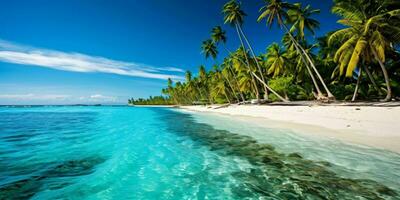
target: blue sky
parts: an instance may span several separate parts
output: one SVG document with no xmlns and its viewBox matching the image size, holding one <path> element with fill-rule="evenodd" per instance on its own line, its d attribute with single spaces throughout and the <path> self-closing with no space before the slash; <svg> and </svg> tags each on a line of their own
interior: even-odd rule
<svg viewBox="0 0 400 200">
<path fill-rule="evenodd" d="M 150 95 L 159 95 L 161 88 L 165 86 L 167 76 L 179 81 L 187 70 L 197 71 L 199 65 L 204 64 L 210 69 L 214 61 L 205 59 L 201 54 L 200 45 L 202 41 L 208 38 L 210 29 L 217 25 L 223 25 L 221 8 L 225 0 L 83 0 L 15 0 L 1 2 L 0 11 L 0 104 L 63 104 L 86 103 L 105 103 L 114 104 L 125 103 L 129 97 L 146 97 Z M 247 0 L 242 2 L 244 11 L 248 14 L 244 26 L 244 30 L 256 51 L 261 54 L 271 42 L 279 42 L 283 32 L 276 27 L 271 30 L 267 29 L 264 23 L 257 23 L 258 11 L 263 4 L 263 0 Z M 336 22 L 337 17 L 330 13 L 331 0 L 300 0 L 304 4 L 310 4 L 315 8 L 321 9 L 321 14 L 315 16 L 321 23 L 317 36 L 340 27 Z M 233 28 L 224 25 L 228 38 L 227 48 L 234 50 L 239 45 Z M 222 48 L 220 57 L 225 55 Z"/>
</svg>

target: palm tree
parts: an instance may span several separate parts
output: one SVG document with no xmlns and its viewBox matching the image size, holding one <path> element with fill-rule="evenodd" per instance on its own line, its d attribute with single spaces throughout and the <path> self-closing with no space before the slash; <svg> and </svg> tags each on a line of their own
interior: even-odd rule
<svg viewBox="0 0 400 200">
<path fill-rule="evenodd" d="M 192 101 L 196 98 L 195 91 L 195 84 L 193 80 L 192 82 L 192 73 L 190 71 L 186 71 L 185 76 L 186 90 L 186 94 Z"/>
<path fill-rule="evenodd" d="M 219 71 L 221 66 L 217 65 L 215 65 L 215 66 L 220 74 L 225 80 L 231 90 L 234 97 L 236 98 L 237 102 L 240 102 L 240 100 L 235 91 L 234 87 L 233 87 L 229 78 L 229 73 L 226 72 L 226 69 L 225 71 L 225 73 L 223 68 L 221 68 L 221 71 Z"/>
<path fill-rule="evenodd" d="M 336 41 L 343 41 L 340 47 L 336 52 L 334 60 L 340 64 L 340 74 L 344 74 L 348 77 L 352 76 L 354 69 L 359 65 L 360 61 L 370 64 L 377 62 L 381 69 L 385 80 L 387 90 L 387 94 L 384 101 L 390 101 L 392 96 L 389 76 L 384 64 L 385 62 L 385 56 L 387 51 L 394 51 L 393 44 L 400 44 L 400 31 L 399 27 L 400 9 L 394 10 L 385 3 L 379 4 L 365 0 L 354 1 L 344 0 L 336 0 L 332 11 L 344 19 L 337 21 L 347 27 L 339 30 L 332 34 L 329 39 L 329 43 Z"/>
<path fill-rule="evenodd" d="M 178 104 L 179 103 L 174 91 L 173 82 L 171 78 L 168 78 L 167 81 L 167 85 L 166 92 L 172 99 L 175 103 L 176 104 Z"/>
<path fill-rule="evenodd" d="M 317 92 L 316 99 L 321 98 L 322 93 L 316 79 L 307 63 L 303 62 L 304 58 L 301 52 L 297 51 L 295 50 L 297 49 L 292 49 L 288 51 L 288 57 L 294 61 L 295 62 L 294 73 L 295 80 L 303 80 L 306 74 L 306 72 L 309 74 L 312 81 Z M 312 55 L 312 50 L 317 46 L 315 45 L 308 45 L 306 41 L 304 40 L 303 39 L 303 44 L 302 46 L 304 50 L 309 56 L 314 57 L 313 53 Z M 289 36 L 286 33 L 284 39 L 283 39 L 286 46 L 294 47 L 294 43 L 290 39 L 288 40 Z"/>
<path fill-rule="evenodd" d="M 211 38 L 213 42 L 217 44 L 222 43 L 224 46 L 227 52 L 229 52 L 229 51 L 226 47 L 225 45 L 227 40 L 226 33 L 224 30 L 222 30 L 221 26 L 214 26 L 216 27 L 212 28 L 211 34 Z"/>
<path fill-rule="evenodd" d="M 296 9 L 296 6 L 286 2 L 282 2 L 281 0 L 266 0 L 267 4 L 260 9 L 261 13 L 258 19 L 258 21 L 265 19 L 268 26 L 271 27 L 276 19 L 279 26 L 284 28 L 290 39 L 293 43 L 293 45 L 298 53 L 301 55 L 302 62 L 306 65 L 307 68 L 312 68 L 318 77 L 320 81 L 324 87 L 327 93 L 329 98 L 333 99 L 334 97 L 327 87 L 324 81 L 320 75 L 314 64 L 314 63 L 310 57 L 301 45 L 297 41 L 292 34 L 290 30 L 289 30 L 284 22 L 285 19 L 289 19 L 289 15 L 285 10 Z M 306 11 L 300 9 L 300 12 L 297 6 L 297 11 L 291 11 L 292 17 L 291 15 L 292 20 L 297 20 L 293 22 L 296 27 L 300 28 L 300 35 L 304 33 L 304 28 L 312 28 L 312 26 L 309 27 L 305 26 L 307 19 L 310 14 L 315 13 L 314 11 L 311 12 L 308 6 Z M 323 98 L 323 94 L 317 89 L 319 99 L 320 98 Z M 314 86 L 317 88 L 317 85 L 314 82 Z M 314 76 L 311 72 L 310 75 L 312 77 Z M 312 70 L 307 70 L 310 72 Z"/>
<path fill-rule="evenodd" d="M 233 67 L 232 61 L 230 58 L 232 57 L 228 56 L 230 57 L 225 58 L 222 64 L 221 63 L 222 72 L 227 78 L 232 77 L 235 84 L 237 90 L 239 94 L 242 101 L 243 102 L 245 102 L 245 99 L 243 94 L 240 88 L 237 75 L 234 70 Z"/>
<path fill-rule="evenodd" d="M 249 47 L 252 54 L 260 75 L 261 75 L 261 78 L 259 77 L 253 72 L 249 69 L 253 79 L 255 78 L 263 84 L 265 90 L 265 94 L 267 95 L 269 90 L 275 94 L 278 94 L 270 88 L 266 83 L 264 79 L 263 73 L 259 64 L 257 58 L 254 53 L 241 27 L 244 21 L 244 17 L 247 15 L 241 10 L 241 7 L 239 3 L 238 4 L 236 0 L 232 0 L 228 2 L 223 6 L 224 19 L 224 23 L 229 24 L 233 26 L 235 26 L 241 45 L 243 49 L 246 49 L 242 39 L 242 35 L 246 42 Z M 245 60 L 248 67 L 250 68 L 249 60 L 246 52 Z M 257 86 L 257 99 L 260 100 L 259 92 Z M 276 95 L 283 101 L 288 101 L 282 97 L 279 96 L 281 95 Z"/>
<path fill-rule="evenodd" d="M 238 76 L 238 80 L 239 90 L 245 94 L 249 95 L 250 98 L 258 96 L 257 95 L 257 84 L 250 70 L 252 70 L 252 69 L 248 67 L 246 63 L 241 60 L 244 56 L 243 54 L 244 52 L 242 48 L 240 48 L 235 52 L 235 56 L 231 56 L 229 60 L 232 64 L 232 66 L 235 70 Z"/>
<path fill-rule="evenodd" d="M 265 84 L 265 81 L 263 73 L 259 64 L 256 56 L 247 38 L 242 29 L 242 25 L 244 21 L 244 17 L 247 15 L 241 10 L 241 6 L 236 0 L 232 0 L 230 1 L 224 5 L 223 9 L 223 13 L 225 14 L 224 22 L 235 26 L 237 32 L 242 46 L 245 50 L 246 49 L 242 39 L 243 36 L 243 38 L 249 48 L 253 58 L 257 66 L 260 77 L 261 75 L 261 79 Z M 266 98 L 268 98 L 268 91 L 266 86 L 264 84 L 264 90 Z"/>
<path fill-rule="evenodd" d="M 272 43 L 267 49 L 266 60 L 265 62 L 268 69 L 267 73 L 270 75 L 271 75 L 272 73 L 273 77 L 275 77 L 283 73 L 284 72 L 284 68 L 288 61 L 288 59 L 286 53 L 277 43 Z"/>
<path fill-rule="evenodd" d="M 212 40 L 209 39 L 205 41 L 202 44 L 201 49 L 202 47 L 202 52 L 205 56 L 207 58 L 211 56 L 214 60 L 215 60 L 218 53 L 217 48 L 215 44 Z M 234 89 L 231 84 L 228 78 L 224 75 L 224 77 L 229 85 L 234 94 L 235 93 Z M 235 95 L 235 96 L 239 102 L 239 98 Z"/>
<path fill-rule="evenodd" d="M 304 8 L 303 9 L 301 3 L 296 3 L 287 11 L 288 17 L 288 21 L 294 24 L 292 26 L 289 32 L 297 32 L 298 39 L 300 40 L 304 40 L 305 36 L 305 30 L 311 31 L 312 35 L 316 35 L 315 34 L 314 30 L 318 28 L 320 23 L 316 20 L 312 18 L 311 19 L 311 15 L 318 13 L 320 13 L 320 9 L 312 9 L 310 5 L 308 5 Z"/>
<path fill-rule="evenodd" d="M 238 26 L 242 25 L 244 21 L 244 16 L 246 16 L 246 14 L 241 10 L 240 5 L 235 1 L 237 0 L 232 0 L 224 4 L 223 8 L 224 18 L 224 23 L 227 24 L 227 23 L 235 27 L 238 37 L 240 41 L 241 45 L 242 48 L 245 49 L 241 34 L 240 34 Z M 248 57 L 246 52 L 245 55 L 245 59 L 246 65 L 248 68 L 248 70 L 252 79 L 252 82 L 256 82 L 253 74 L 251 71 Z M 258 87 L 255 87 L 256 98 L 260 101 L 260 96 L 258 89 Z"/>
<path fill-rule="evenodd" d="M 224 48 L 229 55 L 232 55 L 232 51 L 231 53 L 226 46 L 227 39 L 226 34 L 226 32 L 220 27 L 222 26 L 217 26 L 213 28 L 211 32 L 211 38 L 214 43 L 218 45 L 218 44 L 222 43 Z M 242 93 L 239 88 L 238 82 L 237 81 L 237 77 L 235 73 L 233 73 L 232 66 L 230 65 L 226 65 L 225 63 L 226 68 L 231 71 L 231 75 L 232 74 L 237 87 L 238 87 L 239 94 L 242 99 L 242 101 L 245 101 L 244 97 Z M 226 61 L 225 59 L 224 62 Z M 229 74 L 228 72 L 227 74 Z"/>
<path fill-rule="evenodd" d="M 203 97 L 203 92 L 205 89 L 207 95 L 208 94 L 209 94 L 208 91 L 209 91 L 207 83 L 208 79 L 207 73 L 205 68 L 202 64 L 199 68 L 199 72 L 198 85 L 197 83 L 200 92 Z M 209 102 L 211 104 L 213 103 L 211 98 L 209 98 L 209 95 L 206 96 L 208 97 L 206 98 Z"/>
<path fill-rule="evenodd" d="M 225 97 L 227 102 L 230 104 L 231 103 L 227 90 L 227 86 L 226 88 L 225 82 L 221 73 L 219 70 L 217 65 L 214 66 L 214 71 L 212 74 L 211 78 L 211 82 L 212 86 L 210 92 L 211 97 L 215 99 L 216 98 L 221 94 L 223 94 Z"/>
<path fill-rule="evenodd" d="M 205 56 L 207 58 L 209 58 L 211 56 L 212 58 L 216 58 L 216 57 L 218 53 L 217 47 L 215 45 L 212 40 L 208 39 L 208 40 L 203 41 L 201 46 L 202 52 Z"/>
</svg>

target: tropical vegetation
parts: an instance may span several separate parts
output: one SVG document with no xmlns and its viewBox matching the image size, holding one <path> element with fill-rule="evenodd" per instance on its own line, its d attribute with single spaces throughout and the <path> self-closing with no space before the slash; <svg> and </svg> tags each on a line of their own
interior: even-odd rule
<svg viewBox="0 0 400 200">
<path fill-rule="evenodd" d="M 200 65 L 195 77 L 191 71 L 186 72 L 185 81 L 174 81 L 169 78 L 166 88 L 162 90 L 163 96 L 146 100 L 129 100 L 133 104 L 149 104 L 153 103 L 178 104 L 244 103 L 252 100 L 258 102 L 309 100 L 331 101 L 338 100 L 354 101 L 359 100 L 378 101 L 388 101 L 397 100 L 400 93 L 400 0 L 334 0 L 331 12 L 339 17 L 338 22 L 342 28 L 330 32 L 320 37 L 315 37 L 320 23 L 315 17 L 321 11 L 310 6 L 299 3 L 291 3 L 280 0 L 265 0 L 264 6 L 260 8 L 258 22 L 264 22 L 268 29 L 275 24 L 282 29 L 282 39 L 267 46 L 266 51 L 258 54 L 254 51 L 250 40 L 245 33 L 243 25 L 245 21 L 246 14 L 238 0 L 231 0 L 224 4 L 221 11 L 224 15 L 223 22 L 237 33 L 231 38 L 236 40 L 240 45 L 235 50 L 229 50 L 225 44 L 229 42 L 225 31 L 220 24 L 212 28 L 209 39 L 204 40 L 200 45 L 205 58 L 215 59 L 214 65 L 207 71 L 204 65 Z M 217 59 L 222 53 L 227 56 L 219 59 L 222 63 L 217 63 Z"/>
</svg>

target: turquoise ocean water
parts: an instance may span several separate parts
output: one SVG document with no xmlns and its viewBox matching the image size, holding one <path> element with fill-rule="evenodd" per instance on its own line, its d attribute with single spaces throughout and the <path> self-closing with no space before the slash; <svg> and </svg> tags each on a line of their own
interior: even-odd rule
<svg viewBox="0 0 400 200">
<path fill-rule="evenodd" d="M 392 152 L 359 146 L 344 144 L 338 141 L 303 136 L 284 129 L 264 128 L 235 121 L 232 117 L 200 114 L 192 114 L 169 108 L 101 107 L 67 107 L 46 107 L 14 108 L 0 107 L 0 199 L 400 199 L 400 155 Z"/>
</svg>

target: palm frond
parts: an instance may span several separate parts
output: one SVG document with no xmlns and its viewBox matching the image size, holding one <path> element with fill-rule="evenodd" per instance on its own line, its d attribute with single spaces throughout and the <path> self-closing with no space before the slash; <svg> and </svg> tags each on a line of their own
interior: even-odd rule
<svg viewBox="0 0 400 200">
<path fill-rule="evenodd" d="M 346 74 L 347 77 L 351 77 L 354 70 L 357 66 L 359 62 L 361 53 L 364 51 L 367 46 L 367 42 L 365 37 L 361 37 L 357 42 L 356 47 L 355 45 L 354 50 L 352 54 L 351 58 L 347 67 Z"/>
</svg>

